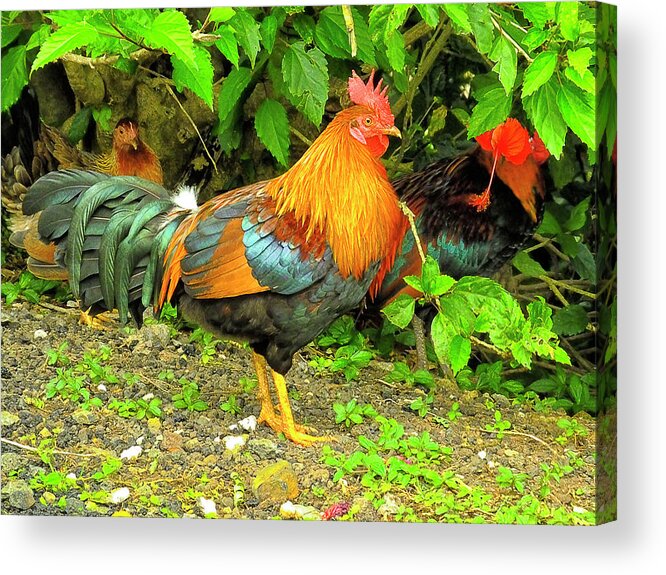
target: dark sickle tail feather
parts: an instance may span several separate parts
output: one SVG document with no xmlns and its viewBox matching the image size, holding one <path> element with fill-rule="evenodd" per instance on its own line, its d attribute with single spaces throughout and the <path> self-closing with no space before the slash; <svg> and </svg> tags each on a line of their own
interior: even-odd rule
<svg viewBox="0 0 666 575">
<path fill-rule="evenodd" d="M 36 181 L 25 197 L 23 209 L 25 215 L 37 214 L 27 227 L 12 234 L 11 242 L 25 248 L 30 256 L 30 269 L 37 277 L 68 278 L 72 291 L 80 300 L 82 307 L 96 313 L 117 308 L 122 323 L 126 322 L 129 312 L 139 323 L 144 308 L 151 305 L 159 291 L 164 253 L 169 239 L 187 212 L 178 212 L 169 192 L 156 183 L 136 177 L 124 176 L 114 177 L 89 171 L 65 170 L 48 174 Z"/>
</svg>

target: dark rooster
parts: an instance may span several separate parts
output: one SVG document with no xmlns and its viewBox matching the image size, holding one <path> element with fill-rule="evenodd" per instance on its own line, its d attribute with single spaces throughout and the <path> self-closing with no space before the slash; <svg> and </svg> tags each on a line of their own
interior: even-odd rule
<svg viewBox="0 0 666 575">
<path fill-rule="evenodd" d="M 549 153 L 536 133 L 532 139 L 516 119 L 510 120 L 477 138 L 478 144 L 466 152 L 453 158 L 443 159 L 418 172 L 395 180 L 393 184 L 398 195 L 415 214 L 415 223 L 424 251 L 438 261 L 441 272 L 457 279 L 469 275 L 489 276 L 495 273 L 523 247 L 533 235 L 543 216 L 545 186 L 541 165 L 547 161 Z M 370 313 L 376 312 L 403 292 L 418 298 L 418 293 L 404 282 L 404 276 L 421 274 L 421 259 L 412 230 L 407 230 L 392 269 L 387 273 L 377 296 L 369 305 Z M 422 369 L 426 367 L 423 325 L 418 318 L 414 325 L 417 341 L 418 364 Z M 419 315 L 428 318 L 427 310 Z"/>
<path fill-rule="evenodd" d="M 519 154 L 512 154 L 504 148 L 492 145 L 492 131 L 478 138 L 480 143 L 461 155 L 436 162 L 423 170 L 395 180 L 393 185 L 399 197 L 414 212 L 416 227 L 425 252 L 431 255 L 439 262 L 442 273 L 458 278 L 468 275 L 490 276 L 518 252 L 533 235 L 543 216 L 545 188 L 541 166 L 550 156 L 537 134 L 530 140 L 526 130 L 515 120 L 509 120 L 509 128 L 517 130 L 521 140 Z M 374 305 L 382 307 L 401 293 L 417 294 L 402 279 L 408 275 L 421 275 L 421 261 L 413 233 L 407 230 L 393 268 L 387 273 Z"/>
<path fill-rule="evenodd" d="M 388 135 L 399 136 L 385 91 L 369 80 L 367 85 L 354 74 L 349 80 L 349 94 L 355 105 L 340 112 L 295 165 L 280 177 L 227 192 L 197 207 L 195 195 L 188 188 L 172 194 L 157 184 L 133 177 L 110 177 L 92 172 L 62 171 L 47 175 L 34 184 L 22 205 L 27 214 L 42 212 L 38 225 L 40 237 L 55 246 L 53 256 L 39 264 L 67 271 L 72 289 L 83 305 L 97 311 L 117 307 L 122 322 L 130 311 L 139 322 L 144 308 L 153 304 L 157 309 L 167 301 L 175 303 L 185 316 L 221 337 L 231 336 L 250 342 L 261 404 L 260 420 L 298 444 L 307 445 L 330 438 L 313 436 L 294 422 L 284 377 L 291 367 L 293 355 L 341 315 L 357 306 L 368 290 L 376 292 L 391 265 L 407 225 L 380 159 L 388 146 Z M 280 412 L 273 407 L 266 366 L 271 370 Z"/>
</svg>

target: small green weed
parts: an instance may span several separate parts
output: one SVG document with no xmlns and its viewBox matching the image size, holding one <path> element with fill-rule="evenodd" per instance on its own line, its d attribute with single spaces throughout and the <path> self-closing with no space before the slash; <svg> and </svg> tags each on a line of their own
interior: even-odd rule
<svg viewBox="0 0 666 575">
<path fill-rule="evenodd" d="M 234 415 L 242 413 L 242 407 L 238 404 L 238 400 L 235 394 L 231 394 L 225 402 L 221 403 L 219 407 L 224 411 Z"/>
<path fill-rule="evenodd" d="M 500 411 L 495 409 L 494 416 L 494 424 L 486 424 L 485 429 L 488 431 L 492 431 L 496 432 L 496 437 L 501 440 L 504 436 L 505 431 L 511 428 L 511 424 L 508 420 L 504 420 Z"/>
<path fill-rule="evenodd" d="M 197 383 L 180 377 L 179 383 L 181 384 L 182 388 L 181 392 L 172 396 L 172 400 L 174 401 L 174 407 L 178 409 L 186 409 L 190 411 L 204 411 L 209 408 L 208 404 L 200 398 L 200 391 Z"/>
<path fill-rule="evenodd" d="M 371 405 L 359 405 L 356 399 L 352 399 L 346 404 L 336 403 L 332 406 L 336 415 L 336 424 L 343 424 L 348 428 L 354 425 L 362 423 L 364 418 L 372 418 L 378 415 L 376 411 Z"/>
</svg>

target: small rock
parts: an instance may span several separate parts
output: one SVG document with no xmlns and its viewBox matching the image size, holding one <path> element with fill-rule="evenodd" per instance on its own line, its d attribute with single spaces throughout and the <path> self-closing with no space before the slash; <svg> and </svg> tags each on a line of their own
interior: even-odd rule
<svg viewBox="0 0 666 575">
<path fill-rule="evenodd" d="M 98 415 L 90 411 L 82 409 L 77 409 L 71 414 L 71 418 L 78 424 L 83 425 L 91 425 L 99 421 Z"/>
<path fill-rule="evenodd" d="M 142 448 L 137 445 L 128 448 L 123 451 L 120 456 L 121 460 L 125 459 L 127 460 L 137 458 L 142 452 Z"/>
<path fill-rule="evenodd" d="M 212 467 L 217 464 L 218 460 L 217 456 L 213 454 L 210 454 L 204 458 L 202 463 L 207 466 Z"/>
<path fill-rule="evenodd" d="M 71 472 L 65 476 L 67 477 L 65 478 L 76 480 L 76 474 L 72 472 Z"/>
<path fill-rule="evenodd" d="M 44 492 L 42 496 L 46 505 L 50 505 L 54 503 L 56 500 L 56 495 L 52 493 L 47 491 L 45 492 Z"/>
<path fill-rule="evenodd" d="M 20 421 L 20 417 L 17 415 L 8 411 L 2 411 L 0 414 L 0 424 L 3 428 L 6 427 L 10 427 L 14 425 Z"/>
<path fill-rule="evenodd" d="M 254 432 L 257 426 L 257 418 L 253 415 L 251 415 L 243 419 L 238 422 L 238 426 L 242 429 L 249 432 Z"/>
<path fill-rule="evenodd" d="M 229 451 L 235 451 L 239 449 L 244 445 L 245 445 L 246 441 L 245 437 L 241 436 L 226 436 L 221 440 L 225 443 L 225 448 Z"/>
<path fill-rule="evenodd" d="M 485 459 L 487 454 L 485 450 L 484 450 L 477 452 L 477 456 L 482 460 L 484 460 Z"/>
<path fill-rule="evenodd" d="M 399 499 L 395 497 L 389 493 L 384 494 L 384 503 L 379 507 L 377 511 L 381 515 L 386 519 L 388 516 L 392 516 L 396 514 L 399 510 L 401 504 Z"/>
<path fill-rule="evenodd" d="M 33 335 L 35 339 L 42 339 L 47 337 L 48 335 L 46 331 L 42 329 L 36 329 Z"/>
<path fill-rule="evenodd" d="M 214 501 L 207 499 L 201 496 L 198 501 L 200 507 L 204 515 L 212 514 L 217 515 L 216 505 Z"/>
<path fill-rule="evenodd" d="M 27 462 L 26 458 L 16 453 L 8 452 L 2 454 L 0 467 L 4 473 L 8 473 L 12 471 L 16 471 L 25 466 Z"/>
<path fill-rule="evenodd" d="M 127 487 L 123 487 L 115 490 L 110 493 L 109 499 L 111 503 L 117 504 L 121 503 L 129 498 L 130 492 Z"/>
<path fill-rule="evenodd" d="M 107 389 L 105 385 L 101 383 L 97 386 L 98 391 L 105 392 L 107 391 Z"/>
<path fill-rule="evenodd" d="M 158 417 L 153 417 L 148 419 L 148 426 L 150 432 L 155 434 L 161 429 L 161 423 Z"/>
<path fill-rule="evenodd" d="M 257 474 L 253 482 L 253 491 L 255 496 L 262 502 L 282 502 L 298 497 L 299 492 L 298 485 L 298 480 L 291 464 L 285 460 L 280 460 L 261 469 Z"/>
<path fill-rule="evenodd" d="M 248 450 L 259 459 L 272 459 L 276 457 L 279 451 L 278 445 L 270 439 L 260 438 L 253 438 L 248 441 Z"/>
<path fill-rule="evenodd" d="M 321 514 L 318 509 L 310 506 L 295 504 L 290 501 L 287 501 L 280 506 L 280 516 L 285 519 L 308 520 L 321 520 Z"/>
<path fill-rule="evenodd" d="M 160 323 L 156 323 L 154 324 L 144 324 L 139 331 L 139 335 L 142 337 L 144 344 L 148 347 L 159 349 L 165 349 L 171 342 L 169 325 Z"/>
<path fill-rule="evenodd" d="M 35 500 L 33 490 L 29 487 L 28 483 L 22 480 L 11 480 L 3 487 L 2 492 L 6 494 L 8 499 L 8 504 L 18 509 L 25 510 L 30 509 L 35 504 Z"/>
<path fill-rule="evenodd" d="M 136 439 L 136 444 L 138 445 L 142 445 L 145 438 L 143 435 Z"/>
<path fill-rule="evenodd" d="M 182 450 L 183 440 L 182 436 L 176 433 L 164 430 L 163 434 L 162 445 L 163 449 L 169 452 L 176 452 Z"/>
<path fill-rule="evenodd" d="M 200 448 L 201 444 L 200 440 L 199 439 L 195 437 L 196 438 L 189 439 L 185 442 L 184 446 L 187 451 L 190 452 L 196 451 Z"/>
</svg>

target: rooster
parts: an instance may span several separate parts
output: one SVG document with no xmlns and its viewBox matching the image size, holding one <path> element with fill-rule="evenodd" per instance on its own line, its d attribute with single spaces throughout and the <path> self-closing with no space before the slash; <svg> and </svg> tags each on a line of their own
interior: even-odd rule
<svg viewBox="0 0 666 575">
<path fill-rule="evenodd" d="M 343 314 L 356 307 L 368 291 L 376 293 L 408 227 L 379 158 L 387 151 L 389 135 L 399 136 L 381 80 L 375 88 L 372 73 L 366 85 L 354 72 L 347 85 L 353 106 L 338 113 L 303 156 L 281 176 L 224 193 L 198 207 L 194 193 L 186 188 L 172 194 L 155 183 L 132 177 L 111 177 L 98 173 L 67 170 L 48 174 L 33 185 L 22 206 L 27 215 L 42 211 L 38 224 L 39 236 L 53 246 L 52 256 L 38 262 L 37 271 L 50 267 L 66 271 L 74 294 L 96 312 L 117 307 L 122 322 L 130 312 L 139 323 L 143 309 L 152 304 L 158 310 L 166 301 L 174 302 L 186 317 L 217 335 L 246 340 L 252 349 L 261 409 L 259 420 L 299 445 L 332 439 L 318 436 L 294 421 L 284 378 L 292 365 L 293 355 Z M 267 368 L 271 371 L 279 408 L 277 413 L 271 397 Z"/>
<path fill-rule="evenodd" d="M 543 216 L 545 188 L 542 166 L 550 156 L 537 133 L 531 139 L 526 129 L 515 119 L 509 119 L 498 127 L 478 137 L 477 144 L 465 153 L 433 163 L 421 171 L 392 181 L 398 195 L 414 214 L 416 227 L 424 252 L 434 257 L 443 273 L 458 279 L 468 275 L 490 276 L 496 272 L 524 246 L 534 234 Z M 403 292 L 419 298 L 419 293 L 404 282 L 407 275 L 421 275 L 421 258 L 412 230 L 407 230 L 392 269 L 387 273 L 377 296 L 369 305 L 371 316 Z M 426 367 L 423 325 L 418 317 L 414 323 L 417 346 L 418 366 Z"/>
</svg>

